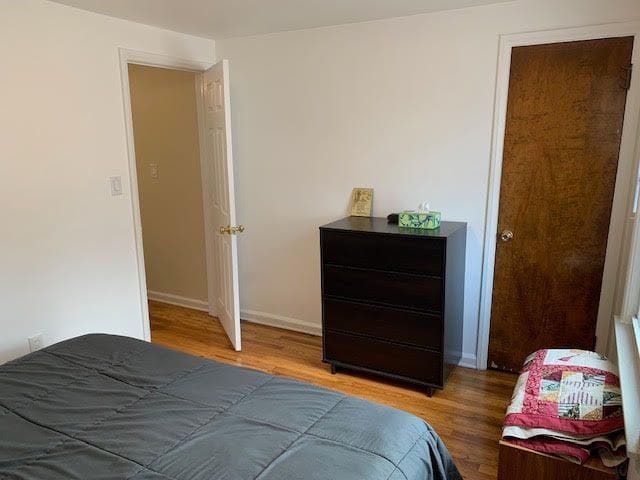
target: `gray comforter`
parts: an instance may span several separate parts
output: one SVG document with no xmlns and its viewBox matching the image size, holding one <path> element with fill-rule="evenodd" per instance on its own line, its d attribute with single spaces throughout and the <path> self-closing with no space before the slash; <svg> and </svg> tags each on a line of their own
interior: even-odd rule
<svg viewBox="0 0 640 480">
<path fill-rule="evenodd" d="M 419 418 L 397 410 L 296 381 L 187 355 L 129 338 L 106 335 L 86 335 L 57 344 L 0 366 L 0 479 L 133 479 L 137 480 L 198 479 L 316 479 L 457 480 L 461 478 L 442 442 L 431 428 Z"/>
</svg>

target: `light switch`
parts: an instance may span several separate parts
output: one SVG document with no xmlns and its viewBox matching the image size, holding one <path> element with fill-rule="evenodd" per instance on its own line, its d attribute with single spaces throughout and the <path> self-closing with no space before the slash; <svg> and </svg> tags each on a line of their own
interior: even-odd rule
<svg viewBox="0 0 640 480">
<path fill-rule="evenodd" d="M 159 178 L 158 165 L 157 163 L 150 163 L 149 165 L 150 175 L 152 179 L 157 179 Z"/>
<path fill-rule="evenodd" d="M 113 177 L 109 177 L 110 189 L 111 195 L 114 196 L 122 195 L 123 191 L 122 190 L 122 183 L 121 176 L 111 176 Z"/>
</svg>

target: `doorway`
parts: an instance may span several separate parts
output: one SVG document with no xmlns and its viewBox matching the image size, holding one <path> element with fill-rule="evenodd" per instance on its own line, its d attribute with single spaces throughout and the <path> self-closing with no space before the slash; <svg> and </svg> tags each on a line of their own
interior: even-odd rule
<svg viewBox="0 0 640 480">
<path fill-rule="evenodd" d="M 488 358 L 489 367 L 517 372 L 528 354 L 540 348 L 568 347 L 594 350 L 596 343 L 596 330 L 620 151 L 634 37 L 627 36 L 601 39 L 512 47 L 504 140 L 492 295 Z"/>
<path fill-rule="evenodd" d="M 119 49 L 129 165 L 130 194 L 133 216 L 140 291 L 143 338 L 151 340 L 147 296 L 147 278 L 141 209 L 138 182 L 138 169 L 145 171 L 152 181 L 162 181 L 164 168 L 159 162 L 142 159 L 139 163 L 136 156 L 137 141 L 135 137 L 131 83 L 129 73 L 131 65 L 179 71 L 194 72 L 193 85 L 197 114 L 195 133 L 198 139 L 196 146 L 191 145 L 193 152 L 199 152 L 199 166 L 201 179 L 202 221 L 199 225 L 204 229 L 207 285 L 207 309 L 210 315 L 216 315 L 235 350 L 241 350 L 241 343 L 237 243 L 236 235 L 244 231 L 244 226 L 236 225 L 229 83 L 229 68 L 227 59 L 213 65 L 189 59 L 182 59 L 129 50 Z M 157 135 L 170 135 L 179 127 L 170 119 L 165 123 L 173 125 L 153 134 L 151 140 L 160 143 Z M 162 155 L 177 157 L 189 156 L 189 153 L 175 151 L 168 147 L 168 152 L 161 151 Z M 191 203 L 191 211 L 186 214 L 198 217 L 197 208 Z M 160 148 L 151 146 L 149 150 L 160 158 Z M 185 106 L 174 102 L 173 109 L 183 110 Z M 166 91 L 159 95 L 160 101 L 168 95 Z M 182 76 L 174 71 L 176 77 Z M 192 110 L 187 114 L 192 117 Z M 182 100 L 188 103 L 192 100 Z"/>
<path fill-rule="evenodd" d="M 139 203 L 141 217 L 148 299 L 200 309 L 208 310 L 208 283 L 207 268 L 199 142 L 196 88 L 197 73 L 188 71 L 131 64 L 127 67 L 129 77 Z"/>
</svg>

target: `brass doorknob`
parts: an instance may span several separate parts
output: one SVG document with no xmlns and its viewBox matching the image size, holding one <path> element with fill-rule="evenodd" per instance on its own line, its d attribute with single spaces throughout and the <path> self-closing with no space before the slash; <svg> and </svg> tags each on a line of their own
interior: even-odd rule
<svg viewBox="0 0 640 480">
<path fill-rule="evenodd" d="M 514 235 L 512 231 L 508 230 L 503 230 L 500 234 L 500 238 L 503 242 L 507 242 L 513 239 Z"/>
<path fill-rule="evenodd" d="M 232 234 L 241 233 L 245 231 L 245 227 L 242 225 L 238 225 L 240 226 L 233 226 L 220 227 L 219 232 L 220 230 L 220 234 Z"/>
</svg>

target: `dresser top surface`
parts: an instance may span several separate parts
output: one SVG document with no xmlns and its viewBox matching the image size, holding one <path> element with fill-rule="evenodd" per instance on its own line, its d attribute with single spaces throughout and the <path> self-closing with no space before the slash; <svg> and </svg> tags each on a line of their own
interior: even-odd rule
<svg viewBox="0 0 640 480">
<path fill-rule="evenodd" d="M 396 224 L 389 224 L 386 218 L 374 217 L 360 217 L 350 216 L 322 226 L 319 229 L 326 230 L 333 230 L 357 232 L 366 232 L 382 234 L 393 234 L 407 236 L 413 236 L 439 238 L 447 238 L 457 231 L 466 228 L 466 223 L 462 222 L 452 222 L 442 221 L 438 229 L 432 230 L 400 227 Z"/>
</svg>

